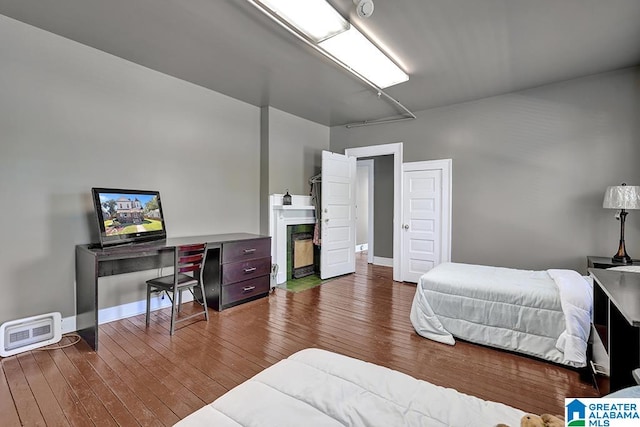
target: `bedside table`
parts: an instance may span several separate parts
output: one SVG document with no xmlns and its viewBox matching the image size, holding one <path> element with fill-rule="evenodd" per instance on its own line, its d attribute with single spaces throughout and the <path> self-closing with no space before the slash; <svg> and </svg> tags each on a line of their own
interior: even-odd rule
<svg viewBox="0 0 640 427">
<path fill-rule="evenodd" d="M 588 256 L 587 258 L 588 268 L 596 268 L 607 269 L 613 267 L 625 266 L 632 265 L 636 265 L 640 266 L 640 260 L 632 260 L 633 264 L 628 264 L 620 262 L 614 262 L 611 257 L 606 257 Z"/>
</svg>

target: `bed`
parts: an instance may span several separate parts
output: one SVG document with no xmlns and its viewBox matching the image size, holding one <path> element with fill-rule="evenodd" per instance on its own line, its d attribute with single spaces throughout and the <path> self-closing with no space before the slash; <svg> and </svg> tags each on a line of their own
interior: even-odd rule
<svg viewBox="0 0 640 427">
<path fill-rule="evenodd" d="M 414 378 L 400 372 L 342 355 L 319 349 L 304 349 L 266 369 L 209 404 L 191 414 L 175 425 L 181 427 L 218 426 L 224 427 L 253 426 L 295 427 L 370 426 L 493 426 L 501 422 L 513 426 L 519 425 L 524 411 L 499 403 L 484 400 Z"/>
<path fill-rule="evenodd" d="M 422 276 L 418 282 L 410 314 L 410 318 L 416 332 L 423 337 L 451 345 L 455 344 L 455 337 L 467 341 L 525 354 L 572 367 L 581 368 L 587 365 L 587 346 L 590 330 L 593 296 L 593 287 L 591 279 L 571 270 L 558 269 L 535 271 L 448 262 L 440 264 Z"/>
</svg>

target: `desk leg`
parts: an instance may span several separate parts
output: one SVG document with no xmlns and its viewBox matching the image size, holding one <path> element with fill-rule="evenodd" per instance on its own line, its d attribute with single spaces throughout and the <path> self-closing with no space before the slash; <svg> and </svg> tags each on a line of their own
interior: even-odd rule
<svg viewBox="0 0 640 427">
<path fill-rule="evenodd" d="M 96 256 L 89 251 L 76 247 L 76 323 L 77 333 L 88 343 L 90 347 L 97 351 L 98 347 L 98 309 L 97 288 L 98 268 Z"/>
</svg>

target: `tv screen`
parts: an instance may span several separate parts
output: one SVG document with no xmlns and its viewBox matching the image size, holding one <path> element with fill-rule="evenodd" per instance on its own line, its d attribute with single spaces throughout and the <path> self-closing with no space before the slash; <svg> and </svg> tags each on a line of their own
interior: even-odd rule
<svg viewBox="0 0 640 427">
<path fill-rule="evenodd" d="M 92 193 L 99 230 L 100 243 L 102 247 L 113 245 L 166 238 L 166 230 L 159 191 L 130 190 L 124 189 L 92 188 Z"/>
</svg>

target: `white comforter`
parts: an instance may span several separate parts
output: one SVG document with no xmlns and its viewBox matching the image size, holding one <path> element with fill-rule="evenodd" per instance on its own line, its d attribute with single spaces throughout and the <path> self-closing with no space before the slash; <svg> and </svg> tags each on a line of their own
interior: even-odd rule
<svg viewBox="0 0 640 427">
<path fill-rule="evenodd" d="M 518 426 L 524 413 L 517 409 L 499 403 L 487 401 L 428 383 L 390 369 L 319 349 L 306 349 L 294 354 L 270 367 L 179 422 L 176 426 L 272 426 L 277 427 L 386 426 L 493 426 L 499 423 Z"/>
<path fill-rule="evenodd" d="M 572 270 L 533 271 L 455 263 L 443 263 L 423 275 L 418 283 L 410 315 L 415 330 L 424 337 L 451 345 L 455 343 L 454 336 L 468 341 L 519 352 L 575 367 L 586 367 L 586 353 L 592 308 L 592 284 L 584 277 Z"/>
</svg>

